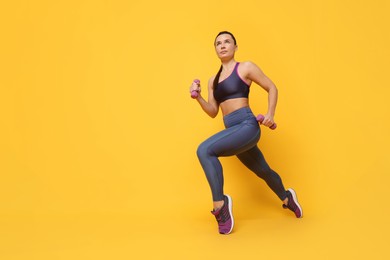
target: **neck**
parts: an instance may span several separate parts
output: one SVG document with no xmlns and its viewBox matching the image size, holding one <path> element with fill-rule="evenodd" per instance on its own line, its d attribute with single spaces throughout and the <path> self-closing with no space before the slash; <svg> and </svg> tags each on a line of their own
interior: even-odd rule
<svg viewBox="0 0 390 260">
<path fill-rule="evenodd" d="M 237 62 L 233 59 L 229 59 L 231 60 L 223 61 L 222 62 L 222 66 L 224 70 L 231 70 L 233 66 L 234 67 L 236 63 Z"/>
</svg>

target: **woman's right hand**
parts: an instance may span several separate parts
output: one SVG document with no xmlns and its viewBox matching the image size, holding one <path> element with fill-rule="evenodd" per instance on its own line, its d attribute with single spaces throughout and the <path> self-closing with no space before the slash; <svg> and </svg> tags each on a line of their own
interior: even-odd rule
<svg viewBox="0 0 390 260">
<path fill-rule="evenodd" d="M 193 98 L 198 98 L 196 97 L 200 96 L 201 90 L 200 81 L 196 79 L 192 82 L 192 83 L 190 87 L 190 91 L 192 99 Z"/>
</svg>

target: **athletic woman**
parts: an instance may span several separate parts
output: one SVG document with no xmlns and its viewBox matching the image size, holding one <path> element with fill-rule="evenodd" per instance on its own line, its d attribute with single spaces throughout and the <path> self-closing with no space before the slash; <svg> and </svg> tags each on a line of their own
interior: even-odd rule
<svg viewBox="0 0 390 260">
<path fill-rule="evenodd" d="M 249 106 L 248 97 L 250 90 L 251 83 L 254 82 L 268 92 L 268 110 L 261 124 L 270 128 L 274 123 L 274 118 L 278 95 L 278 91 L 275 85 L 262 71 L 257 65 L 250 61 L 238 62 L 234 58 L 237 47 L 236 39 L 231 32 L 223 31 L 218 34 L 214 43 L 216 53 L 221 62 L 221 66 L 217 74 L 208 80 L 208 101 L 202 97 L 200 82 L 193 82 L 190 88 L 190 93 L 197 92 L 196 99 L 202 108 L 210 117 L 215 118 L 221 108 L 225 129 L 212 136 L 199 145 L 197 152 L 198 157 L 211 189 L 213 202 L 213 209 L 211 213 L 215 216 L 219 227 L 219 233 L 228 234 L 232 232 L 234 224 L 234 219 L 232 213 L 232 198 L 223 192 L 224 182 L 222 165 L 218 159 L 222 156 L 236 156 L 249 169 L 266 182 L 271 189 L 283 203 L 283 208 L 291 209 L 297 218 L 302 218 L 302 209 L 298 202 L 294 189 L 285 189 L 280 176 L 270 168 L 257 145 L 260 138 L 260 126 Z"/>
</svg>

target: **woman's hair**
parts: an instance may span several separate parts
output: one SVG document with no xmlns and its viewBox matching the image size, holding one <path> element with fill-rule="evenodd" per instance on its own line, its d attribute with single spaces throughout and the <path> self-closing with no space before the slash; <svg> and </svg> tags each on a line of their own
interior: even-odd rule
<svg viewBox="0 0 390 260">
<path fill-rule="evenodd" d="M 216 42 L 215 42 L 218 37 L 219 36 L 225 34 L 227 34 L 231 36 L 233 40 L 235 45 L 237 45 L 237 44 L 236 40 L 234 36 L 231 32 L 226 31 L 222 31 L 218 33 L 215 39 L 214 44 L 215 46 Z M 213 89 L 215 90 L 217 87 L 220 76 L 222 69 L 222 64 L 221 66 L 215 77 L 214 81 L 213 82 Z"/>
<path fill-rule="evenodd" d="M 227 34 L 231 36 L 233 40 L 235 45 L 237 45 L 237 44 L 236 40 L 234 36 L 231 32 L 227 31 L 222 31 L 220 32 L 219 32 L 215 38 L 214 44 L 214 46 L 216 42 L 215 42 L 216 40 L 220 35 Z"/>
</svg>

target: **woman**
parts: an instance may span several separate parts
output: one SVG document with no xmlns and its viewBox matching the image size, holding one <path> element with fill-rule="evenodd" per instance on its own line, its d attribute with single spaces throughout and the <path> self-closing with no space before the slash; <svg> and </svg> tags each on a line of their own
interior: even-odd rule
<svg viewBox="0 0 390 260">
<path fill-rule="evenodd" d="M 293 189 L 285 190 L 280 176 L 269 167 L 257 145 L 260 138 L 260 127 L 249 106 L 248 97 L 251 83 L 255 82 L 268 92 L 268 110 L 262 124 L 268 127 L 273 126 L 278 94 L 276 86 L 262 71 L 258 66 L 251 62 L 236 62 L 234 57 L 237 46 L 236 40 L 232 33 L 225 31 L 218 33 L 214 43 L 216 52 L 222 64 L 217 74 L 209 79 L 208 86 L 208 102 L 201 96 L 201 88 L 199 82 L 193 82 L 190 88 L 190 92 L 196 91 L 198 94 L 196 98 L 202 109 L 212 118 L 216 117 L 220 107 L 223 114 L 223 118 L 226 129 L 210 137 L 199 146 L 197 152 L 198 157 L 206 176 L 212 192 L 213 204 L 213 209 L 212 213 L 217 219 L 220 234 L 230 234 L 234 225 L 232 211 L 232 197 L 223 193 L 223 170 L 218 157 L 236 155 L 243 164 L 266 182 L 271 189 L 283 202 L 283 207 L 292 210 L 298 219 L 302 217 L 302 210 Z"/>
</svg>

